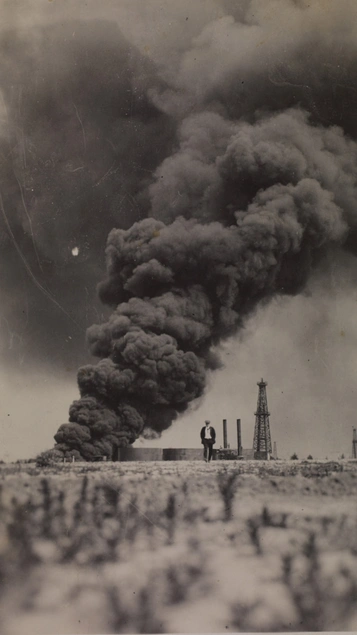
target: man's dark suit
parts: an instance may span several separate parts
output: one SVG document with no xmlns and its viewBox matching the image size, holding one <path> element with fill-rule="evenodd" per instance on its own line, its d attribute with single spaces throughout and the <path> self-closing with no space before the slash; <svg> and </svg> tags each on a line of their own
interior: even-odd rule
<svg viewBox="0 0 357 635">
<path fill-rule="evenodd" d="M 205 437 L 206 430 L 206 426 L 203 426 L 201 430 L 200 437 L 201 435 L 201 441 L 204 446 L 204 459 L 210 461 L 212 457 L 213 449 L 213 445 L 215 444 L 216 440 L 216 434 L 215 429 L 211 426 L 209 427 L 210 437 L 211 438 L 207 439 Z"/>
</svg>

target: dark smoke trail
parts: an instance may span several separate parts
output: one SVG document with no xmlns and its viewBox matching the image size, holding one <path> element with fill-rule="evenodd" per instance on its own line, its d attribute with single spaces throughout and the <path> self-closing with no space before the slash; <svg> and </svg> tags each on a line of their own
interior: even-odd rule
<svg viewBox="0 0 357 635">
<path fill-rule="evenodd" d="M 181 144 L 175 154 L 163 162 L 150 189 L 153 218 L 142 220 L 127 230 L 113 230 L 109 235 L 107 251 L 107 280 L 100 285 L 100 296 L 104 302 L 116 308 L 107 323 L 89 328 L 87 335 L 91 353 L 103 359 L 98 364 L 81 367 L 78 376 L 81 399 L 70 408 L 70 423 L 62 426 L 56 436 L 57 449 L 66 452 L 75 447 L 85 459 L 95 452 L 111 455 L 112 447 L 132 443 L 145 428 L 159 433 L 170 425 L 176 414 L 184 411 L 190 402 L 203 394 L 207 371 L 213 367 L 212 346 L 235 333 L 258 304 L 278 293 L 295 294 L 304 286 L 313 263 L 324 248 L 345 238 L 356 190 L 353 170 L 357 156 L 357 145 L 344 138 L 341 129 L 312 127 L 305 113 L 294 110 L 259 120 L 253 125 L 225 120 L 217 114 L 206 112 L 183 121 L 180 134 Z"/>
</svg>

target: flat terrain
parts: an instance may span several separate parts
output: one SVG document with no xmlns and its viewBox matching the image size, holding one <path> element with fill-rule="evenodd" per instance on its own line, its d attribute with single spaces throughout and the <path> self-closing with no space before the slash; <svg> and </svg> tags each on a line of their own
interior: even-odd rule
<svg viewBox="0 0 357 635">
<path fill-rule="evenodd" d="M 0 471 L 1 495 L 0 533 L 0 630 L 4 635 L 76 633 L 121 633 L 272 631 L 357 630 L 357 461 L 321 462 L 279 461 L 263 462 L 245 461 L 184 462 L 60 464 L 43 468 L 30 464 L 2 465 Z"/>
</svg>

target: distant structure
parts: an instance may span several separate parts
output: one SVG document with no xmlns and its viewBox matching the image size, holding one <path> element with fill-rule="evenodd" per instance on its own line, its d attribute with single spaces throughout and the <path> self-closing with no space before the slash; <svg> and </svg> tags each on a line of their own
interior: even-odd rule
<svg viewBox="0 0 357 635">
<path fill-rule="evenodd" d="M 272 451 L 270 428 L 269 418 L 270 414 L 268 410 L 266 387 L 267 383 L 262 379 L 257 384 L 259 388 L 255 423 L 254 438 L 253 442 L 254 458 L 261 460 L 268 460 Z"/>
<path fill-rule="evenodd" d="M 353 459 L 357 459 L 357 432 L 356 428 L 353 428 L 352 448 L 352 457 Z"/>
<path fill-rule="evenodd" d="M 241 427 L 241 419 L 237 419 L 237 444 L 238 458 L 243 458 L 242 436 Z"/>
<path fill-rule="evenodd" d="M 225 419 L 223 419 L 223 445 L 224 449 L 227 449 L 228 447 L 228 441 L 227 424 L 227 420 Z"/>
<path fill-rule="evenodd" d="M 272 454 L 272 446 L 270 434 L 269 417 L 267 402 L 266 389 L 267 384 L 263 379 L 258 383 L 259 391 L 254 436 L 254 443 L 253 448 L 243 448 L 241 419 L 236 419 L 237 445 L 237 449 L 231 446 L 228 440 L 228 423 L 227 419 L 223 419 L 223 448 L 219 448 L 213 450 L 213 460 L 238 459 L 248 460 L 257 459 L 269 459 L 271 454 L 274 458 L 277 458 L 277 445 L 275 441 L 274 446 L 274 451 Z M 112 458 L 115 461 L 182 461 L 203 460 L 202 448 L 147 448 L 133 447 L 130 445 L 126 447 L 118 448 Z"/>
<path fill-rule="evenodd" d="M 278 458 L 277 449 L 277 443 L 278 442 L 274 441 L 273 446 L 273 458 L 276 459 Z"/>
</svg>

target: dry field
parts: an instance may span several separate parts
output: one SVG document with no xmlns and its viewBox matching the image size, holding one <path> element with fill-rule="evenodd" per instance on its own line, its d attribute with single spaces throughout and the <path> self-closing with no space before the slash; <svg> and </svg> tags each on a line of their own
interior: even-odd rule
<svg viewBox="0 0 357 635">
<path fill-rule="evenodd" d="M 0 631 L 5 635 L 76 633 L 158 633 L 191 632 L 357 630 L 357 461 L 324 462 L 274 461 L 268 463 L 248 461 L 218 461 L 210 464 L 202 462 L 163 462 L 145 463 L 61 464 L 40 469 L 33 464 L 14 464 L 1 466 L 0 563 Z"/>
</svg>

